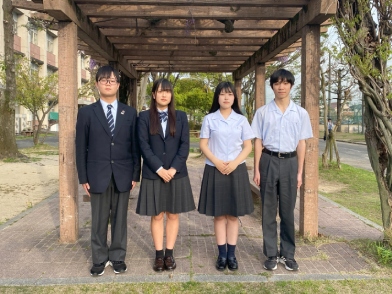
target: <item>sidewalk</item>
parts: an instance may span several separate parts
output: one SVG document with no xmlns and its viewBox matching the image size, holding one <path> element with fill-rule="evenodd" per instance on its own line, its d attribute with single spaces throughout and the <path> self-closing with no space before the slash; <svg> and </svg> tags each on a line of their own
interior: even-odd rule
<svg viewBox="0 0 392 294">
<path fill-rule="evenodd" d="M 132 192 L 129 206 L 128 225 L 128 248 L 126 260 L 128 271 L 120 275 L 115 275 L 109 266 L 102 277 L 93 278 L 89 275 L 91 264 L 90 235 L 90 203 L 81 202 L 83 191 L 79 189 L 79 219 L 80 237 L 76 244 L 62 244 L 58 243 L 59 231 L 59 203 L 57 195 L 53 195 L 25 213 L 0 226 L 0 259 L 5 266 L 0 268 L 0 285 L 43 285 L 117 282 L 140 282 L 233 281 L 237 282 L 324 279 L 342 279 L 346 278 L 361 279 L 371 278 L 371 267 L 361 255 L 343 242 L 335 241 L 318 246 L 298 242 L 296 258 L 300 266 L 299 272 L 288 272 L 281 264 L 275 272 L 269 272 L 263 269 L 262 265 L 265 259 L 262 253 L 262 242 L 259 200 L 255 198 L 255 211 L 250 215 L 241 218 L 240 234 L 236 253 L 240 269 L 236 272 L 218 272 L 215 268 L 217 249 L 214 236 L 213 219 L 194 211 L 180 215 L 180 229 L 174 253 L 178 267 L 171 276 L 169 272 L 155 273 L 152 269 L 155 252 L 150 232 L 150 218 L 137 215 L 135 211 L 137 201 L 138 189 Z M 319 232 L 323 235 L 351 240 L 357 238 L 382 239 L 382 232 L 359 219 L 337 205 L 320 197 L 319 202 Z M 203 167 L 190 167 L 189 171 L 196 204 L 197 206 Z M 297 207 L 296 214 L 297 227 L 299 212 Z"/>
</svg>

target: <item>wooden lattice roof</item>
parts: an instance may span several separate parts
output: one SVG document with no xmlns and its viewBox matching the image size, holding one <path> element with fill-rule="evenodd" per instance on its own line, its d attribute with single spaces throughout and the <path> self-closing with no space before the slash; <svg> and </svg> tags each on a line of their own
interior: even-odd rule
<svg viewBox="0 0 392 294">
<path fill-rule="evenodd" d="M 100 62 L 118 61 L 120 69 L 132 77 L 136 77 L 138 71 L 203 72 L 233 72 L 236 78 L 240 78 L 252 71 L 257 63 L 270 62 L 295 50 L 300 47 L 301 29 L 308 24 L 323 24 L 328 20 L 336 4 L 336 0 L 245 0 L 241 1 L 227 0 L 179 0 L 175 1 L 165 0 L 158 1 L 150 0 L 35 0 L 31 2 L 24 0 L 12 0 L 15 7 L 31 9 L 47 13 L 59 21 L 74 21 L 78 27 L 79 48 Z"/>
</svg>

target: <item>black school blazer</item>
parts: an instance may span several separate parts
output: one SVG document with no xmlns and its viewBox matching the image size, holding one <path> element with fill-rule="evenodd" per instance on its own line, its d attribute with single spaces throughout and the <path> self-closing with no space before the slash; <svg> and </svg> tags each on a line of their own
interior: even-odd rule
<svg viewBox="0 0 392 294">
<path fill-rule="evenodd" d="M 186 163 L 189 153 L 189 128 L 187 116 L 185 112 L 176 110 L 176 131 L 174 137 L 170 135 L 169 126 L 168 122 L 164 138 L 162 127 L 159 128 L 159 133 L 155 135 L 151 135 L 149 131 L 150 127 L 150 119 L 149 121 L 150 110 L 140 112 L 138 120 L 138 135 L 141 154 L 143 159 L 142 178 L 155 180 L 156 179 L 161 179 L 156 172 L 161 166 L 166 169 L 173 167 L 177 171 L 174 177 L 176 179 L 187 176 L 188 174 Z"/>
<path fill-rule="evenodd" d="M 107 120 L 100 101 L 79 109 L 78 114 L 76 128 L 76 161 L 79 180 L 80 184 L 89 183 L 91 193 L 101 193 L 105 192 L 113 174 L 117 188 L 121 192 L 131 191 L 132 186 L 132 181 L 139 181 L 140 177 L 140 155 L 137 141 L 136 130 L 137 113 L 135 109 L 118 101 L 118 106 L 114 134 L 113 138 L 108 126 Z"/>
</svg>

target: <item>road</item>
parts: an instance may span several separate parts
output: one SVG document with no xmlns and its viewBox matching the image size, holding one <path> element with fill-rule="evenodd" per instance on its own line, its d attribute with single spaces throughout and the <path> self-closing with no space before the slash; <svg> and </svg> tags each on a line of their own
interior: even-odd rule
<svg viewBox="0 0 392 294">
<path fill-rule="evenodd" d="M 372 171 L 367 151 L 367 146 L 360 144 L 355 144 L 343 142 L 337 142 L 338 151 L 340 156 L 341 162 L 349 165 L 354 167 L 361 168 L 367 170 Z M 319 142 L 319 151 L 320 157 L 324 151 L 325 147 L 325 141 L 321 139 Z M 336 157 L 334 153 L 334 161 L 336 161 Z"/>
<path fill-rule="evenodd" d="M 16 142 L 17 144 L 18 149 L 20 149 L 32 147 L 34 146 L 33 139 L 32 137 L 26 137 L 26 139 L 17 140 Z M 55 147 L 58 147 L 58 135 L 56 134 L 53 136 L 47 136 L 44 143 Z M 43 136 L 44 135 L 40 135 L 40 140 Z"/>
</svg>

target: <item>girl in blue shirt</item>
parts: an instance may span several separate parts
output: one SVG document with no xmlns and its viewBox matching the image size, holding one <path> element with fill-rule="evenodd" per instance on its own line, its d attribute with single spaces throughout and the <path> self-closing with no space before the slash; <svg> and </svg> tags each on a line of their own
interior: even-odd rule
<svg viewBox="0 0 392 294">
<path fill-rule="evenodd" d="M 245 116 L 243 116 L 239 108 L 238 101 L 233 85 L 229 82 L 221 82 L 216 88 L 212 105 L 208 115 L 204 118 L 200 135 L 200 147 L 206 158 L 206 163 L 203 176 L 198 209 L 199 213 L 214 216 L 214 227 L 219 254 L 216 264 L 216 270 L 223 271 L 227 267 L 231 270 L 238 270 L 238 263 L 235 256 L 235 249 L 238 237 L 239 222 L 237 217 L 254 212 L 253 203 L 248 174 L 245 161 L 252 149 L 251 141 L 255 136 Z"/>
</svg>

